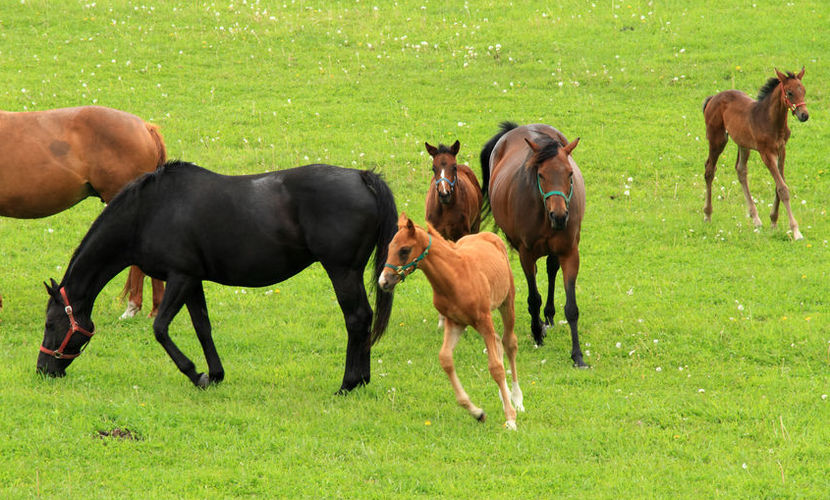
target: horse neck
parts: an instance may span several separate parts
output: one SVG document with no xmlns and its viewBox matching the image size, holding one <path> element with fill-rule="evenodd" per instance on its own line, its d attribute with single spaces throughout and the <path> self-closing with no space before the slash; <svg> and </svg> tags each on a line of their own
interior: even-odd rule
<svg viewBox="0 0 830 500">
<path fill-rule="evenodd" d="M 758 103 L 760 108 L 772 124 L 779 129 L 787 127 L 789 111 L 783 100 L 782 89 L 779 84 L 766 98 Z"/>
<path fill-rule="evenodd" d="M 122 229 L 118 232 L 120 224 L 113 225 L 107 224 L 95 224 L 83 240 L 71 259 L 61 284 L 66 290 L 73 307 L 80 312 L 84 312 L 91 315 L 95 300 L 105 285 L 122 270 L 129 265 L 126 251 L 131 243 L 128 236 L 128 231 Z"/>
<path fill-rule="evenodd" d="M 461 258 L 451 244 L 436 231 L 429 232 L 423 231 L 423 236 L 425 244 L 432 236 L 432 243 L 428 254 L 419 266 L 429 281 L 435 293 L 447 290 L 451 288 L 456 274 L 456 270 L 459 266 Z"/>
</svg>

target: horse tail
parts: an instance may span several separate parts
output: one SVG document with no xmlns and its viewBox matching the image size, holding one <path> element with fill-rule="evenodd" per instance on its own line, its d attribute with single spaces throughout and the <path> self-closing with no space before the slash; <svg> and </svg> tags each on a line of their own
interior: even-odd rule
<svg viewBox="0 0 830 500">
<path fill-rule="evenodd" d="M 378 211 L 379 221 L 374 260 L 373 285 L 375 292 L 375 308 L 371 334 L 368 340 L 367 348 L 369 348 L 379 340 L 387 328 L 391 313 L 394 295 L 382 290 L 379 285 L 379 279 L 387 259 L 388 247 L 397 230 L 398 213 L 393 193 L 381 176 L 371 171 L 362 171 L 362 178 L 364 182 L 375 197 Z"/>
<path fill-rule="evenodd" d="M 707 96 L 703 103 L 702 110 L 705 114 L 706 105 L 707 106 L 709 102 L 714 96 Z"/>
<path fill-rule="evenodd" d="M 157 160 L 156 167 L 160 167 L 166 163 L 167 159 L 167 153 L 164 141 L 159 131 L 159 126 L 154 124 L 145 123 L 145 127 L 152 138 L 156 146 L 158 159 Z"/>
<path fill-rule="evenodd" d="M 480 154 L 480 160 L 482 172 L 482 183 L 481 187 L 483 196 L 483 202 L 481 210 L 481 219 L 483 220 L 489 215 L 491 210 L 489 196 L 490 164 L 490 158 L 497 142 L 508 132 L 520 126 L 514 122 L 505 121 L 500 124 L 500 131 L 490 139 L 484 146 Z"/>
</svg>

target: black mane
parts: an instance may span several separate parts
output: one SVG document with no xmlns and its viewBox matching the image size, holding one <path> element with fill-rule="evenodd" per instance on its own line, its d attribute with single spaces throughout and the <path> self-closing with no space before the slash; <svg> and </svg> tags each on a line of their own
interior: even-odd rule
<svg viewBox="0 0 830 500">
<path fill-rule="evenodd" d="M 779 79 L 776 77 L 771 77 L 761 88 L 757 97 L 757 100 L 760 101 L 764 99 L 770 95 L 780 83 Z M 790 72 L 786 72 L 787 79 L 795 78 L 794 73 Z"/>
</svg>

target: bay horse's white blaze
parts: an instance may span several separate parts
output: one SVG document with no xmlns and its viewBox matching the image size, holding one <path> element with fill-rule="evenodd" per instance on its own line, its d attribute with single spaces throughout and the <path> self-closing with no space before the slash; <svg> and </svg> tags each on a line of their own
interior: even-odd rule
<svg viewBox="0 0 830 500">
<path fill-rule="evenodd" d="M 402 213 L 398 222 L 398 231 L 389 246 L 386 268 L 379 278 L 380 287 L 389 292 L 408 275 L 418 268 L 422 269 L 433 289 L 433 304 L 444 319 L 444 337 L 438 360 L 448 377 L 458 403 L 480 422 L 486 419 L 485 411 L 473 403 L 461 384 L 454 366 L 453 351 L 466 326 L 473 326 L 481 335 L 485 343 L 490 374 L 498 387 L 505 417 L 505 428 L 516 430 L 516 410 L 523 411 L 523 396 L 519 387 L 516 364 L 518 342 L 514 332 L 515 316 L 514 309 L 515 289 L 505 244 L 494 233 L 486 232 L 464 236 L 456 243 L 448 241 L 429 225 L 426 230 L 415 224 Z M 504 326 L 503 339 L 500 338 L 493 325 L 491 312 L 498 308 Z M 512 392 L 508 390 L 503 360 L 505 352 L 509 361 L 512 380 Z"/>
</svg>

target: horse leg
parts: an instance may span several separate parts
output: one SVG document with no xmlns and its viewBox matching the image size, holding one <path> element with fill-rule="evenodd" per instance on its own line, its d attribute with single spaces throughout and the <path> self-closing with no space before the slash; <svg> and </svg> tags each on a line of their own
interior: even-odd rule
<svg viewBox="0 0 830 500">
<path fill-rule="evenodd" d="M 707 124 L 707 137 L 709 144 L 709 155 L 705 164 L 705 169 L 706 193 L 704 211 L 704 221 L 711 221 L 712 206 L 711 197 L 711 188 L 717 167 L 717 161 L 727 143 L 727 138 L 725 130 L 721 121 L 720 127 L 711 127 Z"/>
<path fill-rule="evenodd" d="M 503 361 L 503 355 L 502 344 L 494 328 L 491 316 L 488 314 L 476 328 L 481 334 L 483 338 L 487 349 L 488 361 L 488 368 L 491 376 L 498 386 L 500 398 L 503 404 L 503 408 L 505 416 L 505 427 L 511 430 L 516 430 L 516 411 L 511 403 L 511 393 L 507 390 L 506 377 Z"/>
<path fill-rule="evenodd" d="M 499 310 L 504 328 L 502 341 L 502 345 L 507 356 L 510 365 L 512 382 L 510 397 L 516 411 L 521 412 L 525 411 L 523 404 L 523 395 L 519 386 L 516 362 L 516 358 L 518 347 L 518 341 L 514 329 L 515 321 L 514 298 L 511 294 Z"/>
<path fill-rule="evenodd" d="M 211 332 L 212 330 L 208 314 L 203 287 L 201 282 L 197 282 L 192 292 L 185 302 L 187 308 L 193 325 L 203 350 L 208 366 L 208 383 L 220 383 L 224 378 L 224 372 L 220 358 L 215 347 Z"/>
<path fill-rule="evenodd" d="M 155 317 L 158 313 L 158 309 L 160 305 L 163 298 L 164 290 L 164 281 L 157 279 L 153 278 L 151 279 L 152 291 L 152 300 L 153 304 L 152 309 L 148 316 L 149 317 Z"/>
<path fill-rule="evenodd" d="M 793 234 L 794 240 L 800 240 L 804 238 L 799 229 L 798 224 L 793 215 L 790 203 L 790 196 L 788 187 L 785 182 L 781 173 L 778 168 L 778 159 L 775 154 L 767 152 L 761 155 L 763 160 L 774 179 L 776 184 L 776 192 L 781 204 L 783 204 L 787 212 L 789 219 L 790 228 Z"/>
<path fill-rule="evenodd" d="M 548 282 L 548 294 L 544 310 L 545 324 L 547 326 L 553 326 L 553 321 L 555 313 L 554 299 L 555 279 L 560 267 L 559 260 L 557 256 L 551 254 L 547 256 L 546 263 Z"/>
<path fill-rule="evenodd" d="M 770 213 L 771 226 L 774 230 L 777 226 L 778 219 L 779 213 L 779 209 L 780 199 L 776 190 L 772 209 Z M 779 149 L 779 154 L 777 164 L 778 170 L 783 180 L 785 181 L 784 173 L 785 147 Z"/>
<path fill-rule="evenodd" d="M 583 360 L 583 356 L 580 345 L 578 333 L 578 323 L 579 311 L 576 300 L 575 291 L 575 285 L 579 268 L 579 255 L 578 250 L 575 250 L 568 255 L 560 259 L 563 272 L 563 279 L 566 296 L 565 315 L 571 331 L 572 343 L 571 357 L 574 363 L 574 367 L 581 368 L 585 368 L 590 367 Z"/>
<path fill-rule="evenodd" d="M 168 329 L 170 323 L 194 291 L 195 284 L 199 282 L 183 275 L 170 275 L 168 279 L 168 286 L 160 307 L 159 312 L 153 323 L 153 328 L 156 340 L 160 343 L 181 372 L 185 374 L 196 386 L 204 388 L 209 384 L 209 377 L 203 373 L 197 373 L 194 364 L 187 356 L 182 353 L 169 336 Z"/>
<path fill-rule="evenodd" d="M 739 146 L 735 167 L 739 181 L 742 187 L 746 202 L 749 217 L 751 218 L 755 227 L 760 227 L 762 223 L 758 215 L 757 209 L 749 190 L 747 176 L 748 169 L 747 162 L 750 152 L 749 148 Z"/>
<path fill-rule="evenodd" d="M 439 360 L 441 365 L 448 377 L 454 391 L 458 404 L 464 408 L 475 418 L 481 422 L 486 421 L 486 415 L 484 410 L 474 405 L 461 384 L 454 367 L 453 354 L 454 349 L 460 337 L 464 330 L 464 327 L 456 324 L 449 318 L 445 318 L 444 327 L 444 337 L 442 346 L 439 355 Z"/>
<path fill-rule="evenodd" d="M 125 319 L 134 317 L 141 309 L 143 298 L 143 282 L 144 274 L 137 266 L 133 265 L 130 268 L 125 286 L 125 292 L 129 293 L 127 308 L 120 318 Z"/>
<path fill-rule="evenodd" d="M 536 271 L 536 264 L 535 260 L 527 249 L 520 249 L 520 261 L 524 272 L 528 287 L 528 297 L 527 301 L 528 307 L 528 311 L 531 317 L 531 330 L 535 343 L 539 346 L 543 345 L 546 333 L 539 315 L 541 304 L 541 297 L 538 290 L 535 277 Z"/>
<path fill-rule="evenodd" d="M 344 317 L 348 336 L 344 377 L 338 393 L 345 394 L 360 385 L 368 384 L 370 380 L 370 347 L 369 342 L 372 317 L 372 310 L 368 300 L 363 282 L 363 274 L 362 269 L 358 270 L 346 268 L 330 268 L 323 265 L 326 270 L 333 285 L 336 296 Z"/>
</svg>

